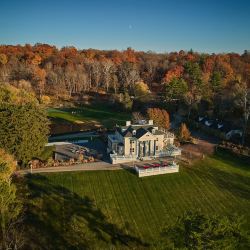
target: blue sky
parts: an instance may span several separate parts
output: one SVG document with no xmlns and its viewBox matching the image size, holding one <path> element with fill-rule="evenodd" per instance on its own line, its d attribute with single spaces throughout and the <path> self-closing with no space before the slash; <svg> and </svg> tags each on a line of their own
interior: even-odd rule
<svg viewBox="0 0 250 250">
<path fill-rule="evenodd" d="M 0 0 L 0 44 L 50 43 L 59 47 L 72 45 L 80 49 L 88 48 L 107 49 L 124 49 L 131 47 L 138 50 L 162 52 L 177 51 L 181 49 L 187 50 L 191 48 L 196 51 L 205 52 L 237 52 L 242 53 L 244 49 L 250 49 L 250 0 L 216 0 L 164 0 L 98 0 L 59 0 L 39 0 Z"/>
</svg>

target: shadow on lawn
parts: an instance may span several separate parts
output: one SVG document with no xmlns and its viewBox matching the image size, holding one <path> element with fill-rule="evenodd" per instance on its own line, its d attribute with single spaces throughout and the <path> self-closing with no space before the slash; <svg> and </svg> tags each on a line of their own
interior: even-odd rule
<svg viewBox="0 0 250 250">
<path fill-rule="evenodd" d="M 100 244 L 109 248 L 116 246 L 120 248 L 142 248 L 147 247 L 147 244 L 142 242 L 140 239 L 126 233 L 124 229 L 119 228 L 117 225 L 110 223 L 100 209 L 96 208 L 93 201 L 86 196 L 82 197 L 61 186 L 53 185 L 45 176 L 39 175 L 32 175 L 27 178 L 30 200 L 27 206 L 27 235 L 35 245 L 27 249 L 100 249 Z"/>
</svg>

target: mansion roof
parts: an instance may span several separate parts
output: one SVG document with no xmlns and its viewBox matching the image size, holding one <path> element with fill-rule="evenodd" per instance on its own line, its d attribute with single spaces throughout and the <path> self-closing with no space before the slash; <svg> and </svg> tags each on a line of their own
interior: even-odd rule
<svg viewBox="0 0 250 250">
<path fill-rule="evenodd" d="M 131 126 L 125 126 L 117 127 L 117 131 L 124 137 L 133 137 L 138 139 L 142 137 L 144 135 L 149 132 L 150 133 L 153 135 L 164 135 L 165 133 L 156 129 L 152 126 L 148 126 L 144 125 L 139 126 L 135 125 L 137 126 L 129 125 Z"/>
</svg>

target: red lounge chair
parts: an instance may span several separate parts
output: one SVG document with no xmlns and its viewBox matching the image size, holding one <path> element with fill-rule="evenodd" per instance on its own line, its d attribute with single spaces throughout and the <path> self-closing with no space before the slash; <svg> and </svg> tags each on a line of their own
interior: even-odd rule
<svg viewBox="0 0 250 250">
<path fill-rule="evenodd" d="M 155 168 L 158 167 L 160 167 L 162 166 L 158 163 L 156 163 L 154 164 L 151 165 Z"/>
</svg>

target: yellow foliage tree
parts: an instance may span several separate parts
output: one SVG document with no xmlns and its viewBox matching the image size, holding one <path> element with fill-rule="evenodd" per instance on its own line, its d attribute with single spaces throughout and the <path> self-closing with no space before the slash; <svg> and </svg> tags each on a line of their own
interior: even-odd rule
<svg viewBox="0 0 250 250">
<path fill-rule="evenodd" d="M 0 175 L 1 179 L 0 181 L 8 181 L 14 171 L 15 171 L 17 163 L 16 162 L 13 157 L 5 152 L 6 151 L 0 148 Z"/>
<path fill-rule="evenodd" d="M 45 95 L 44 94 L 41 98 L 41 103 L 47 105 L 51 103 L 51 100 L 49 96 Z"/>
<path fill-rule="evenodd" d="M 0 54 L 0 64 L 5 65 L 8 61 L 8 59 L 6 55 L 4 54 Z"/>
<path fill-rule="evenodd" d="M 135 97 L 139 98 L 146 97 L 144 96 L 150 93 L 150 91 L 147 84 L 142 81 L 138 81 L 140 82 L 136 82 L 134 87 L 134 91 Z"/>
<path fill-rule="evenodd" d="M 21 105 L 29 103 L 38 103 L 38 102 L 34 95 L 30 92 L 28 92 L 23 89 L 19 89 L 11 85 L 6 84 L 1 86 L 0 87 L 0 103 L 13 103 L 19 105 Z"/>
</svg>

